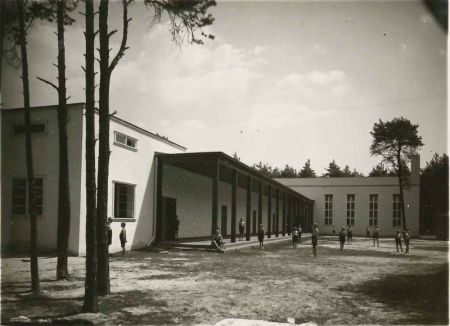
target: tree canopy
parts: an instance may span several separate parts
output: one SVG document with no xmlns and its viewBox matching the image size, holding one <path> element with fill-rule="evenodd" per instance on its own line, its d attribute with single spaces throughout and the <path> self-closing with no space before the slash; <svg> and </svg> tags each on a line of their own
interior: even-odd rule
<svg viewBox="0 0 450 326">
<path fill-rule="evenodd" d="M 309 178 L 316 177 L 316 173 L 315 172 L 311 167 L 310 159 L 307 159 L 307 160 L 301 170 L 299 171 L 298 176 L 298 177 L 303 178 Z"/>
<path fill-rule="evenodd" d="M 383 122 L 380 118 L 379 123 L 374 123 L 373 130 L 369 133 L 372 135 L 373 139 L 370 149 L 372 155 L 379 155 L 383 157 L 383 161 L 394 167 L 394 169 L 398 169 L 402 158 L 406 163 L 412 156 L 417 154 L 417 150 L 423 145 L 422 141 L 422 137 L 418 135 L 418 125 L 414 125 L 408 120 L 402 117 L 399 118 L 395 118 L 391 121 Z"/>
<path fill-rule="evenodd" d="M 370 149 L 371 155 L 379 155 L 383 158 L 382 162 L 389 164 L 396 173 L 399 181 L 400 200 L 402 223 L 403 229 L 407 229 L 405 212 L 403 191 L 405 179 L 407 162 L 417 153 L 418 149 L 423 146 L 422 137 L 418 135 L 418 125 L 414 125 L 407 119 L 400 117 L 384 123 L 380 118 L 379 122 L 374 124 L 373 129 L 370 133 L 373 138 Z"/>
</svg>

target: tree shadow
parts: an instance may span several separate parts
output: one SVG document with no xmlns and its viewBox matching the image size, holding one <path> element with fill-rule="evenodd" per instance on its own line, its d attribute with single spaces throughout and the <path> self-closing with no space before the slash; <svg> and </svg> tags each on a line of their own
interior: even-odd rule
<svg viewBox="0 0 450 326">
<path fill-rule="evenodd" d="M 430 324 L 447 325 L 449 320 L 448 311 L 448 266 L 446 263 L 433 273 L 427 274 L 389 275 L 377 280 L 371 280 L 352 286 L 346 286 L 340 290 L 358 293 L 368 296 L 375 300 L 395 309 L 404 312 L 406 316 L 399 322 L 403 324 Z"/>
</svg>

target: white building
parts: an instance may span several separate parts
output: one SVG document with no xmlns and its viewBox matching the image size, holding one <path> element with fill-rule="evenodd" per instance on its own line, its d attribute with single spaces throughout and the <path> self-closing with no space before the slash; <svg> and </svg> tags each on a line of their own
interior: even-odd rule
<svg viewBox="0 0 450 326">
<path fill-rule="evenodd" d="M 246 221 L 248 235 L 256 232 L 256 224 L 262 224 L 270 235 L 277 236 L 291 225 L 300 224 L 309 225 L 312 218 L 312 201 L 278 182 L 263 176 L 251 168 L 223 153 L 183 153 L 186 148 L 112 115 L 110 124 L 111 154 L 110 159 L 108 216 L 112 217 L 113 242 L 110 248 L 111 253 L 120 250 L 119 232 L 121 222 L 127 222 L 128 249 L 142 248 L 155 241 L 171 240 L 173 236 L 173 220 L 177 215 L 180 222 L 178 238 L 209 237 L 216 227 L 220 227 L 223 233 L 234 239 L 237 232 L 237 223 L 242 216 Z M 1 109 L 1 216 L 2 254 L 27 252 L 29 247 L 29 219 L 27 215 L 27 199 L 23 109 Z M 38 248 L 41 253 L 54 252 L 56 248 L 58 172 L 58 131 L 56 106 L 31 108 L 33 156 L 38 208 Z M 70 104 L 68 108 L 68 136 L 71 209 L 71 223 L 69 245 L 70 255 L 85 255 L 85 120 L 83 104 Z"/>
<path fill-rule="evenodd" d="M 333 229 L 336 235 L 343 226 L 352 225 L 353 235 L 365 235 L 368 226 L 372 232 L 374 225 L 378 225 L 380 230 L 380 236 L 393 236 L 397 230 L 401 229 L 401 213 L 399 195 L 399 185 L 397 177 L 347 177 L 321 178 L 296 178 L 276 179 L 281 183 L 306 196 L 314 201 L 314 220 L 317 224 L 321 234 L 333 234 Z M 406 224 L 412 235 L 418 235 L 419 227 L 420 181 L 420 158 L 417 156 L 412 159 L 411 166 L 411 174 L 408 178 L 404 193 Z"/>
</svg>

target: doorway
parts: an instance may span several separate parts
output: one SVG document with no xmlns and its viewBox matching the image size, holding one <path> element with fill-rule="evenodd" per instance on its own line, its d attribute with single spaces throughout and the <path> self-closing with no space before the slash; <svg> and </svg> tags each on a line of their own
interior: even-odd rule
<svg viewBox="0 0 450 326">
<path fill-rule="evenodd" d="M 221 208 L 221 232 L 222 236 L 226 236 L 227 234 L 227 224 L 228 226 L 227 219 L 227 207 L 226 205 L 222 205 Z"/>
<path fill-rule="evenodd" d="M 176 198 L 163 197 L 163 212 L 162 235 L 162 240 L 175 240 L 176 229 L 177 225 L 177 211 Z"/>
</svg>

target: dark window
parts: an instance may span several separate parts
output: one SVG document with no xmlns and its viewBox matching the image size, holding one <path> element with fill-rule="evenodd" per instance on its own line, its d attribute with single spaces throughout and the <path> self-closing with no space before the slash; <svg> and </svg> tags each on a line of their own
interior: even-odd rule
<svg viewBox="0 0 450 326">
<path fill-rule="evenodd" d="M 355 223 L 355 218 L 354 220 L 355 214 L 355 195 L 353 194 L 347 194 L 347 225 L 354 225 Z"/>
<path fill-rule="evenodd" d="M 31 128 L 30 129 L 32 133 L 38 133 L 45 132 L 45 124 L 43 123 L 33 123 L 35 124 L 31 124 Z M 17 134 L 24 134 L 25 132 L 25 125 L 18 125 L 14 127 L 14 133 Z"/>
<path fill-rule="evenodd" d="M 398 194 L 394 194 L 393 197 L 393 226 L 401 226 L 401 221 L 402 215 L 401 206 L 400 195 Z"/>
<path fill-rule="evenodd" d="M 134 196 L 135 186 L 126 184 L 118 183 L 114 183 L 114 218 L 134 218 Z"/>
<path fill-rule="evenodd" d="M 27 178 L 13 178 L 12 199 L 12 215 L 25 215 L 30 212 L 28 212 L 28 206 L 29 196 L 27 186 Z M 35 196 L 36 211 L 37 215 L 42 215 L 43 211 L 43 199 L 44 193 L 43 182 L 43 178 L 35 178 L 34 184 Z"/>
<path fill-rule="evenodd" d="M 325 225 L 332 225 L 333 209 L 333 195 L 331 194 L 326 194 L 325 197 Z"/>
</svg>

